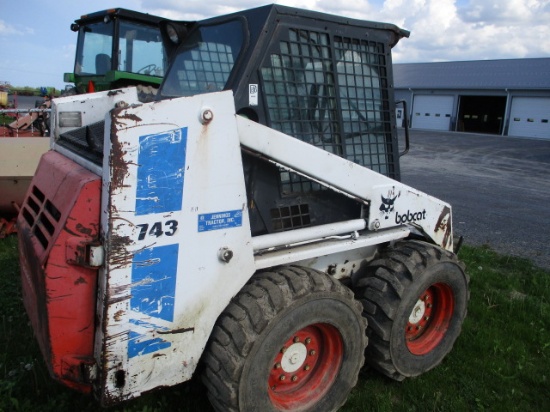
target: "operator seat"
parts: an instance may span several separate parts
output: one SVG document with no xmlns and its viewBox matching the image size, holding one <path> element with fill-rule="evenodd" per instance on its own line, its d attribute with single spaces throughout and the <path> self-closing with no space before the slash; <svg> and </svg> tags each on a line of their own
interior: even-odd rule
<svg viewBox="0 0 550 412">
<path fill-rule="evenodd" d="M 96 74 L 99 75 L 104 75 L 107 71 L 111 70 L 111 59 L 109 55 L 102 53 L 96 55 L 96 59 L 95 63 L 96 69 Z"/>
</svg>

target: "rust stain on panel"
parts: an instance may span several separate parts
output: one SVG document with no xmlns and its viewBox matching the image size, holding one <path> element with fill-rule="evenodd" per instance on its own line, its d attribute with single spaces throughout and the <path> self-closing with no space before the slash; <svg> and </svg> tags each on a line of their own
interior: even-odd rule
<svg viewBox="0 0 550 412">
<path fill-rule="evenodd" d="M 94 229 L 92 228 L 87 228 L 80 223 L 77 223 L 76 228 L 77 231 L 82 234 L 90 236 L 93 236 L 93 233 Z"/>
<path fill-rule="evenodd" d="M 133 258 L 134 254 L 128 251 L 128 247 L 134 243 L 129 236 L 117 236 L 114 232 L 111 237 L 109 261 L 113 269 L 121 268 L 126 266 L 131 265 Z"/>
<path fill-rule="evenodd" d="M 114 314 L 114 318 L 116 322 L 120 321 L 125 312 L 124 310 L 120 310 L 118 311 Z"/>
<path fill-rule="evenodd" d="M 128 163 L 124 162 L 124 158 L 127 153 L 122 142 L 119 141 L 118 136 L 119 130 L 125 129 L 129 126 L 120 121 L 123 119 L 130 120 L 138 123 L 142 121 L 141 118 L 133 114 L 123 113 L 124 109 L 117 110 L 113 110 L 111 116 L 111 136 L 110 136 L 112 147 L 110 157 L 110 162 L 112 170 L 112 174 L 111 185 L 113 189 L 124 187 L 124 179 L 129 176 Z"/>
<path fill-rule="evenodd" d="M 116 297 L 109 297 L 106 301 L 106 305 L 108 306 L 112 305 L 128 300 L 129 300 L 133 297 L 130 295 L 126 296 Z"/>
<path fill-rule="evenodd" d="M 110 156 L 110 161 L 112 170 L 111 189 L 115 189 L 119 188 L 124 187 L 124 181 L 127 176 L 129 176 L 128 165 L 124 162 L 124 157 L 127 152 L 124 149 L 122 143 L 118 141 L 116 133 L 116 127 L 113 122 L 111 137 L 112 148 Z"/>
<path fill-rule="evenodd" d="M 190 332 L 194 332 L 195 328 L 193 327 L 189 327 L 191 328 L 184 328 L 176 329 L 168 331 L 157 331 L 157 333 L 162 335 L 171 334 L 176 334 Z"/>
<path fill-rule="evenodd" d="M 118 116 L 120 118 L 134 121 L 137 123 L 142 121 L 142 119 L 138 116 L 134 114 L 125 113 L 125 114 Z"/>
</svg>

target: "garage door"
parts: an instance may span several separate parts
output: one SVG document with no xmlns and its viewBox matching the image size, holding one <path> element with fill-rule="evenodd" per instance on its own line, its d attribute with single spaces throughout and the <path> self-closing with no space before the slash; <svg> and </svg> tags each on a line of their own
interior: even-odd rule
<svg viewBox="0 0 550 412">
<path fill-rule="evenodd" d="M 454 97 L 450 96 L 418 95 L 414 97 L 413 107 L 412 128 L 420 129 L 450 130 L 451 115 L 453 107 Z"/>
<path fill-rule="evenodd" d="M 538 97 L 514 97 L 512 101 L 510 119 L 509 136 L 520 136 L 546 138 L 550 140 L 550 98 Z"/>
</svg>

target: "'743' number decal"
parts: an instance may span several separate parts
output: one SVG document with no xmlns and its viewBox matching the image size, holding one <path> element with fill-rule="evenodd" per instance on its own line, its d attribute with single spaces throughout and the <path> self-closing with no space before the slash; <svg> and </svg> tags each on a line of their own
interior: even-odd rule
<svg viewBox="0 0 550 412">
<path fill-rule="evenodd" d="M 173 236 L 177 230 L 178 224 L 177 220 L 171 220 L 164 222 L 156 222 L 149 227 L 148 223 L 135 225 L 141 229 L 138 236 L 138 240 L 144 240 L 147 235 L 152 236 L 159 237 L 163 235 L 169 236 Z"/>
</svg>

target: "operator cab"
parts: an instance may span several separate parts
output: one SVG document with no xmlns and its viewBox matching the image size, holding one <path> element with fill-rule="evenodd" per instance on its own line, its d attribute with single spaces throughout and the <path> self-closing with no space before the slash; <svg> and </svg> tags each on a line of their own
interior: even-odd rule
<svg viewBox="0 0 550 412">
<path fill-rule="evenodd" d="M 184 29 L 176 22 L 165 21 L 160 25 L 166 48 L 175 50 L 170 56 L 171 63 L 156 98 L 163 99 L 229 90 L 233 91 L 237 113 L 283 133 L 287 134 L 396 180 L 400 177 L 391 58 L 391 48 L 403 37 L 408 37 L 409 33 L 391 24 L 359 21 L 276 5 L 269 5 L 221 17 L 200 21 Z M 254 206 L 250 211 L 253 235 L 275 232 L 328 223 L 358 216 L 362 207 L 359 202 L 328 190 L 320 184 L 297 174 L 289 172 L 245 152 L 243 158 L 249 195 Z"/>
<path fill-rule="evenodd" d="M 117 8 L 84 15 L 71 25 L 71 30 L 78 32 L 78 37 L 74 73 L 66 73 L 64 80 L 75 84 L 78 93 L 107 90 L 114 88 L 140 84 L 158 87 L 165 73 L 167 62 L 167 57 L 161 38 L 159 24 L 162 18 L 125 9 Z"/>
</svg>

